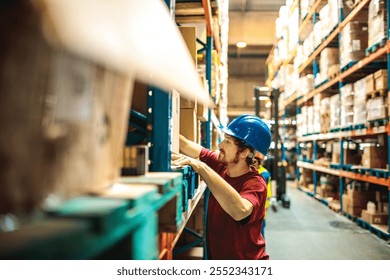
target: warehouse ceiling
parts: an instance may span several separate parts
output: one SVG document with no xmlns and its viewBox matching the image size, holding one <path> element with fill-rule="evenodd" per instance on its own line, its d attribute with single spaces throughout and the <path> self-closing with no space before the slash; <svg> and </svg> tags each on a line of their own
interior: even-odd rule
<svg viewBox="0 0 390 280">
<path fill-rule="evenodd" d="M 265 62 L 274 42 L 275 34 L 275 21 L 279 14 L 280 7 L 286 3 L 286 0 L 229 0 L 229 20 L 228 51 L 228 68 L 229 76 L 228 99 L 228 110 L 230 115 L 242 113 L 246 111 L 253 111 L 254 103 L 252 99 L 253 95 L 253 87 L 264 85 L 266 77 L 266 67 Z M 247 42 L 247 47 L 243 48 L 237 48 L 236 43 L 240 41 Z"/>
</svg>

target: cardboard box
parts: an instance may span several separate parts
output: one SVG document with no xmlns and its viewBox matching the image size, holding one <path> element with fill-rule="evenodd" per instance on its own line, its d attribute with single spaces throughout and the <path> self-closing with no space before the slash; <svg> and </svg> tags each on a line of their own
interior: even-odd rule
<svg viewBox="0 0 390 280">
<path fill-rule="evenodd" d="M 300 172 L 301 176 L 299 182 L 300 185 L 304 187 L 308 187 L 310 183 L 311 185 L 313 181 L 313 171 L 308 169 L 300 168 Z"/>
<path fill-rule="evenodd" d="M 374 214 L 380 211 L 377 211 L 377 208 L 375 203 L 371 201 L 370 200 L 367 204 L 366 208 L 366 212 L 372 214 Z"/>
<path fill-rule="evenodd" d="M 371 224 L 388 224 L 388 213 L 378 213 L 372 214 L 367 212 L 367 210 L 362 210 L 362 216 L 361 216 L 363 220 Z"/>
<path fill-rule="evenodd" d="M 337 48 L 329 48 L 329 47 L 323 49 L 320 54 L 320 71 L 322 76 L 323 74 L 326 78 L 328 75 L 328 69 L 333 65 L 338 64 L 339 60 L 339 49 Z"/>
<path fill-rule="evenodd" d="M 360 164 L 361 162 L 361 155 L 357 152 L 359 151 L 355 150 L 344 148 L 344 164 Z"/>
<path fill-rule="evenodd" d="M 360 217 L 362 212 L 364 209 L 361 207 L 355 207 L 351 205 L 349 205 L 345 208 L 346 207 L 342 207 L 345 209 L 344 211 L 349 214 L 353 216 L 354 217 Z"/>
<path fill-rule="evenodd" d="M 79 56 L 62 48 L 53 47 L 47 42 L 38 23 L 42 20 L 28 11 L 34 10 L 29 5 L 18 2 L 25 13 L 22 24 L 9 35 L 3 38 L 8 41 L 7 51 L 1 54 L 2 70 L 12 65 L 13 70 L 4 70 L 2 77 L 0 130 L 7 136 L 0 139 L 0 153 L 2 159 L 6 159 L 7 167 L 0 177 L 2 188 L 0 199 L 0 213 L 31 213 L 35 208 L 40 209 L 46 197 L 51 194 L 62 201 L 75 196 L 80 196 L 109 186 L 119 177 L 122 165 L 124 145 L 128 128 L 129 112 L 131 105 L 134 81 L 128 77 L 85 57 Z M 22 44 L 16 43 L 24 39 L 28 40 Z M 17 183 L 21 180 L 29 183 Z M 5 63 L 4 57 L 10 59 Z"/>
<path fill-rule="evenodd" d="M 197 116 L 200 121 L 208 121 L 209 117 L 208 112 L 208 106 L 203 104 L 198 103 L 197 106 Z M 205 77 L 205 76 L 202 75 L 200 78 L 203 85 L 204 89 L 208 94 L 209 91 L 209 87 L 208 82 Z"/>
<path fill-rule="evenodd" d="M 365 57 L 365 50 L 368 45 L 368 40 L 367 23 L 362 22 L 352 21 L 345 25 L 341 32 L 340 55 L 340 62 L 341 68 L 349 64 L 347 63 L 358 61 Z"/>
<path fill-rule="evenodd" d="M 386 104 L 387 103 L 384 97 L 381 96 L 373 98 L 367 100 L 367 120 L 371 120 L 382 119 L 386 118 L 388 112 Z"/>
<path fill-rule="evenodd" d="M 332 187 L 328 186 L 327 187 L 317 186 L 316 189 L 316 193 L 322 197 L 332 197 L 332 199 L 335 195 L 335 193 Z"/>
<path fill-rule="evenodd" d="M 387 161 L 387 157 L 383 157 L 383 155 L 387 155 L 387 148 L 383 146 L 378 147 L 374 146 L 367 146 L 369 147 L 364 147 L 362 156 L 362 160 L 361 165 L 368 168 L 386 168 Z"/>
<path fill-rule="evenodd" d="M 179 29 L 184 40 L 188 48 L 190 54 L 194 61 L 196 67 L 197 61 L 197 46 L 196 39 L 197 34 L 196 27 L 188 26 L 179 26 Z"/>
<path fill-rule="evenodd" d="M 198 142 L 198 131 L 197 124 L 198 124 L 195 110 L 193 109 L 182 109 L 181 107 L 180 112 L 180 134 L 181 134 L 188 139 L 195 142 Z"/>
<path fill-rule="evenodd" d="M 386 73 L 375 78 L 375 89 L 378 90 L 383 90 L 388 88 L 388 78 L 387 71 Z"/>
<path fill-rule="evenodd" d="M 375 91 L 375 87 L 374 76 L 375 75 L 371 74 L 365 77 L 366 91 L 366 93 L 370 93 L 374 91 Z"/>
<path fill-rule="evenodd" d="M 354 83 L 353 86 L 354 91 L 355 95 L 355 100 L 358 99 L 365 99 L 366 93 L 366 80 L 367 79 L 363 78 Z"/>
<path fill-rule="evenodd" d="M 373 199 L 373 193 L 368 191 L 365 191 L 350 189 L 347 190 L 347 194 L 349 205 L 350 205 L 354 207 L 359 207 L 365 209 L 367 205 L 367 203 Z"/>
<path fill-rule="evenodd" d="M 195 100 L 189 100 L 185 98 L 181 97 L 180 100 L 180 108 L 183 109 L 194 109 L 196 112 L 197 108 L 197 101 Z"/>
<path fill-rule="evenodd" d="M 361 212 L 365 208 L 359 205 L 353 205 L 351 200 L 353 199 L 347 194 L 343 194 L 342 197 L 343 211 L 353 216 L 354 217 L 359 217 L 361 216 Z M 355 202 L 356 204 L 356 201 Z"/>
<path fill-rule="evenodd" d="M 374 73 L 374 78 L 376 79 L 384 75 L 387 75 L 387 69 L 380 69 Z"/>
<path fill-rule="evenodd" d="M 386 27 L 387 26 L 386 19 L 386 12 L 382 12 L 374 16 L 371 16 L 368 21 L 368 28 L 369 26 L 368 35 L 368 45 L 371 46 L 381 42 L 382 40 L 386 39 L 387 34 Z M 374 3 L 378 1 L 376 1 L 371 1 L 371 3 Z M 384 0 L 382 3 L 385 2 Z"/>
</svg>

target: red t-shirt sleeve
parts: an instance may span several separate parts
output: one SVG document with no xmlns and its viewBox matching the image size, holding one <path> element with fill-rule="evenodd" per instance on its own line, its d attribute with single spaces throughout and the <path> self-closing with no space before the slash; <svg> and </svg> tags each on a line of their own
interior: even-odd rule
<svg viewBox="0 0 390 280">
<path fill-rule="evenodd" d="M 241 196 L 251 202 L 253 206 L 253 210 L 248 222 L 259 220 L 264 218 L 265 213 L 266 191 L 266 186 L 264 180 L 259 177 L 255 177 L 245 183 L 240 193 Z"/>
<path fill-rule="evenodd" d="M 205 148 L 202 148 L 199 158 L 202 162 L 206 163 L 208 166 L 218 173 L 224 168 L 224 165 L 219 162 L 218 159 L 218 155 L 216 152 L 209 150 Z"/>
<path fill-rule="evenodd" d="M 259 220 L 264 218 L 265 211 L 264 213 L 266 198 L 266 187 L 264 179 L 259 175 L 257 174 L 246 181 L 242 182 L 243 186 L 239 192 L 241 196 L 249 201 L 253 204 L 253 210 L 248 222 Z M 205 163 L 218 173 L 221 174 L 221 172 L 225 166 L 218 161 L 218 155 L 216 152 L 203 148 L 201 151 L 199 158 L 201 161 Z"/>
</svg>

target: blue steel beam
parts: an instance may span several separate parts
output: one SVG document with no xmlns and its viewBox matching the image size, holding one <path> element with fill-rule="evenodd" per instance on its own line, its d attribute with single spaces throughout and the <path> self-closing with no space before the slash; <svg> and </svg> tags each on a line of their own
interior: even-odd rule
<svg viewBox="0 0 390 280">
<path fill-rule="evenodd" d="M 207 39 L 206 58 L 206 78 L 208 81 L 209 88 L 209 92 L 211 95 L 212 85 L 212 59 L 213 41 L 213 37 L 208 35 Z M 205 122 L 205 137 L 206 135 L 205 143 L 205 147 L 210 149 L 211 147 L 211 111 L 212 110 L 208 109 L 208 121 Z"/>
<path fill-rule="evenodd" d="M 344 188 L 344 184 L 345 180 L 344 177 L 339 177 L 339 191 L 340 199 L 339 197 L 340 205 L 340 214 L 343 210 L 343 207 L 342 196 Z M 340 165 L 343 165 L 344 163 L 344 152 L 343 145 L 344 141 L 342 139 L 340 142 Z"/>
<path fill-rule="evenodd" d="M 170 125 L 172 116 L 172 95 L 170 92 L 166 92 L 154 87 L 150 87 L 148 90 L 148 112 L 147 116 L 149 133 L 148 134 L 148 144 L 150 149 L 151 171 L 160 172 L 171 172 L 171 129 Z"/>
<path fill-rule="evenodd" d="M 208 80 L 209 88 L 209 93 L 211 96 L 212 84 L 212 57 L 213 43 L 213 39 L 212 35 L 207 37 L 206 56 L 206 79 Z M 210 192 L 207 187 L 204 194 L 205 203 L 204 212 L 204 227 L 205 231 L 203 243 L 204 245 L 204 259 L 208 259 L 206 234 L 207 230 L 207 219 L 208 207 L 208 203 Z M 204 125 L 205 127 L 205 147 L 211 149 L 211 111 L 212 110 L 208 109 L 208 121 L 206 121 Z"/>
</svg>

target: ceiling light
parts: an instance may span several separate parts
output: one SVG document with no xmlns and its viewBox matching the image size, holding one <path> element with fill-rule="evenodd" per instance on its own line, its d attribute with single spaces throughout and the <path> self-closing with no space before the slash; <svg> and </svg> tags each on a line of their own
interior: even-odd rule
<svg viewBox="0 0 390 280">
<path fill-rule="evenodd" d="M 265 86 L 258 86 L 255 88 L 259 91 L 265 92 L 269 92 L 270 91 L 269 87 Z"/>
<path fill-rule="evenodd" d="M 247 45 L 247 43 L 243 41 L 240 41 L 236 43 L 236 46 L 239 48 L 245 48 Z"/>
</svg>

